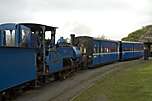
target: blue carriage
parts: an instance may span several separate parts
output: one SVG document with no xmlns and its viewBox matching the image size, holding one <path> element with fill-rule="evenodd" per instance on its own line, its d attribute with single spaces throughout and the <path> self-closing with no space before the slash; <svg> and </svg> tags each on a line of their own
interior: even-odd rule
<svg viewBox="0 0 152 101">
<path fill-rule="evenodd" d="M 118 45 L 119 47 L 119 42 L 110 40 L 104 40 L 96 39 L 91 37 L 85 36 L 80 36 L 75 38 L 75 42 L 76 46 L 78 46 L 82 55 L 83 55 L 83 60 L 82 58 L 83 64 L 84 64 L 88 66 L 90 68 L 94 67 L 98 65 L 106 64 L 114 62 L 119 60 L 119 50 Z"/>
<path fill-rule="evenodd" d="M 124 61 L 122 60 L 128 60 L 140 58 L 144 56 L 144 44 L 141 42 L 131 42 L 124 41 L 120 42 L 120 54 L 121 52 L 120 56 L 121 54 L 120 60 Z"/>
</svg>

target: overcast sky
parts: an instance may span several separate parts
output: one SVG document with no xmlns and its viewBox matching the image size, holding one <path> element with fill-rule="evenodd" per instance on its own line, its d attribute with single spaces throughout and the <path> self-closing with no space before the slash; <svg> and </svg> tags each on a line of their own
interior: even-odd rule
<svg viewBox="0 0 152 101">
<path fill-rule="evenodd" d="M 101 35 L 103 34 L 109 38 L 115 40 L 119 40 L 123 37 L 128 35 L 127 34 L 142 27 L 143 26 L 147 25 L 152 24 L 152 0 L 0 0 L 0 23 L 11 22 L 32 22 L 45 24 L 59 27 L 58 32 L 57 30 L 58 37 L 63 35 L 66 37 L 70 35 L 68 34 L 75 33 L 77 34 L 75 35 L 87 35 L 96 37 Z"/>
</svg>

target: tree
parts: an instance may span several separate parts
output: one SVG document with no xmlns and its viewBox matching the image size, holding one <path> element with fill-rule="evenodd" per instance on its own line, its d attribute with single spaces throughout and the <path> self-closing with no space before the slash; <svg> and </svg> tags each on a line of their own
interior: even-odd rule
<svg viewBox="0 0 152 101">
<path fill-rule="evenodd" d="M 97 37 L 95 38 L 103 40 L 108 40 L 108 38 L 103 34 L 101 35 L 100 35 Z"/>
<path fill-rule="evenodd" d="M 135 31 L 129 34 L 128 35 L 128 36 L 121 39 L 123 41 L 139 41 L 140 37 L 146 33 L 146 32 L 152 28 L 152 25 L 147 25 L 149 26 L 142 27 L 142 28 Z"/>
</svg>

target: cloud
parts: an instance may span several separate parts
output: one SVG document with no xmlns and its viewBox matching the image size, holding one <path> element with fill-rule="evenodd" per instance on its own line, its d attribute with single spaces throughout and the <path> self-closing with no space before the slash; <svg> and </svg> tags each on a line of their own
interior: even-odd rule
<svg viewBox="0 0 152 101">
<path fill-rule="evenodd" d="M 74 24 L 73 25 L 73 26 L 71 30 L 71 32 L 75 33 L 79 35 L 85 35 L 83 34 L 88 35 L 92 33 L 92 32 L 91 28 L 88 26 L 84 24 L 76 23 Z"/>
<path fill-rule="evenodd" d="M 28 0 L 29 4 L 32 9 L 32 10 L 37 11 L 45 10 L 49 11 L 56 10 L 69 10 L 67 11 L 72 10 L 98 10 L 113 9 L 121 9 L 128 8 L 129 4 L 126 3 L 126 0 L 74 0 L 76 1 L 70 0 L 45 0 L 45 2 L 42 0 Z"/>
<path fill-rule="evenodd" d="M 28 2 L 25 0 L 1 0 L 0 3 L 1 1 L 0 6 L 0 21 L 1 23 L 8 22 L 17 22 L 28 21 L 25 19 L 31 19 L 32 17 L 32 12 L 30 12 L 30 10 L 28 8 Z"/>
<path fill-rule="evenodd" d="M 0 15 L 1 19 L 8 21 L 10 20 L 11 22 L 14 18 L 15 21 L 23 19 L 31 19 L 35 13 L 39 12 L 43 12 L 52 13 L 52 16 L 54 16 L 52 12 L 56 11 L 57 12 L 71 11 L 75 10 L 80 11 L 85 13 L 85 11 L 98 11 L 102 12 L 115 11 L 120 11 L 124 12 L 129 11 L 136 13 L 141 14 L 141 15 L 146 13 L 147 15 L 151 15 L 152 11 L 150 8 L 151 8 L 151 1 L 149 0 L 74 0 L 76 1 L 70 0 L 31 0 L 1 0 L 0 6 L 0 10 L 1 14 Z"/>
<path fill-rule="evenodd" d="M 0 7 L 0 23 L 11 22 L 33 22 L 46 24 L 56 26 L 60 27 L 59 28 L 60 33 L 75 33 L 89 35 L 92 33 L 94 33 L 90 35 L 95 35 L 95 33 L 102 33 L 107 34 L 108 32 L 108 37 L 113 38 L 117 36 L 117 38 L 120 38 L 128 33 L 128 32 L 133 31 L 142 26 L 149 24 L 151 24 L 152 20 L 152 0 L 73 0 L 39 0 L 1 0 Z"/>
</svg>

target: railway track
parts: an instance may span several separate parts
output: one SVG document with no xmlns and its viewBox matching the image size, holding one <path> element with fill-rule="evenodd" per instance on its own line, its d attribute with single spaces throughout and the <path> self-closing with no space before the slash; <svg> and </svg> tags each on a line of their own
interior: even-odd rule
<svg viewBox="0 0 152 101">
<path fill-rule="evenodd" d="M 48 84 L 44 87 L 38 88 L 40 89 L 31 90 L 25 93 L 21 96 L 14 100 L 15 101 L 71 101 L 84 90 L 93 85 L 97 80 L 102 78 L 107 74 L 113 71 L 118 71 L 118 73 L 121 68 L 129 68 L 130 65 L 135 65 L 143 61 L 143 60 L 139 59 L 141 60 L 136 60 L 123 62 L 119 62 L 112 64 L 104 66 L 103 66 L 100 68 L 93 69 L 89 70 L 86 70 L 80 71 L 74 74 L 75 75 L 71 77 L 66 79 L 67 80 L 60 81 L 56 81 L 52 83 Z"/>
</svg>

